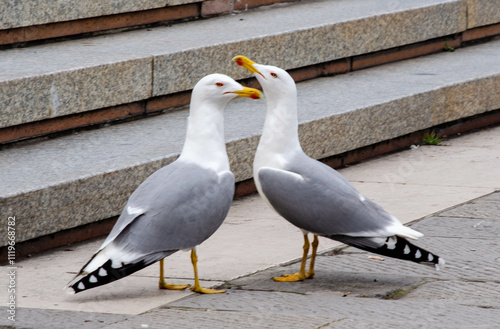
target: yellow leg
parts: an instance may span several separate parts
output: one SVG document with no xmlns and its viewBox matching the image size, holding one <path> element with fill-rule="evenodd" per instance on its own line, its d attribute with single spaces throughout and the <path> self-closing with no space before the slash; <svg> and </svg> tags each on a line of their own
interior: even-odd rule
<svg viewBox="0 0 500 329">
<path fill-rule="evenodd" d="M 185 285 L 169 284 L 165 281 L 164 276 L 164 261 L 162 258 L 159 263 L 160 267 L 159 284 L 159 288 L 162 289 L 177 290 L 181 290 L 185 289 L 190 285 Z"/>
<path fill-rule="evenodd" d="M 194 271 L 194 278 L 195 282 L 194 285 L 190 289 L 195 292 L 207 294 L 223 293 L 227 292 L 224 290 L 219 290 L 204 288 L 200 286 L 198 275 L 197 264 L 198 259 L 197 257 L 196 250 L 194 247 L 191 252 L 191 259 Z"/>
<path fill-rule="evenodd" d="M 309 269 L 307 273 L 306 274 L 306 278 L 311 279 L 313 278 L 315 273 L 314 270 L 315 261 L 318 245 L 319 247 L 319 242 L 318 237 L 315 233 L 314 235 L 314 238 L 312 244 L 312 252 Z"/>
<path fill-rule="evenodd" d="M 300 269 L 298 273 L 290 274 L 286 274 L 280 277 L 274 277 L 273 280 L 280 282 L 289 282 L 302 281 L 307 278 L 306 274 L 305 273 L 305 269 L 309 247 L 309 240 L 307 234 L 304 234 L 303 256 L 302 259 Z"/>
</svg>

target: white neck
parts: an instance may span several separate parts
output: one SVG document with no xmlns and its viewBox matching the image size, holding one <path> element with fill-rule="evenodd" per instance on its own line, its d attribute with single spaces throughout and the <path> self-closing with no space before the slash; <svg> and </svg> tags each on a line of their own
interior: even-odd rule
<svg viewBox="0 0 500 329">
<path fill-rule="evenodd" d="M 299 140 L 298 133 L 298 124 L 296 95 L 291 95 L 292 97 L 267 97 L 267 112 L 263 132 L 258 146 L 254 164 L 254 170 L 258 170 L 260 167 L 267 166 L 282 168 L 285 163 L 295 154 L 302 151 Z"/>
<path fill-rule="evenodd" d="M 213 169 L 217 172 L 225 171 L 229 170 L 229 161 L 226 151 L 224 135 L 224 125 L 223 110 L 217 108 L 217 104 L 205 103 L 192 99 L 185 143 L 181 154 L 178 160 L 189 162 L 194 162 L 200 164 L 205 167 Z"/>
</svg>

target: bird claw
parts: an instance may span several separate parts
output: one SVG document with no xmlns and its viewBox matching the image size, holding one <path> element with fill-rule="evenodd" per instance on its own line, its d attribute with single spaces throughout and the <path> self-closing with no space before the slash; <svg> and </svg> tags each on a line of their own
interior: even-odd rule
<svg viewBox="0 0 500 329">
<path fill-rule="evenodd" d="M 190 286 L 186 284 L 171 284 L 164 282 L 160 282 L 159 285 L 159 289 L 176 290 L 183 290 L 185 289 Z"/>
<path fill-rule="evenodd" d="M 204 294 L 211 294 L 224 293 L 227 291 L 225 290 L 218 290 L 214 289 L 204 288 L 200 286 L 194 286 L 190 288 L 193 292 L 196 292 Z"/>
<path fill-rule="evenodd" d="M 299 272 L 299 273 L 290 274 L 286 274 L 280 277 L 274 277 L 273 280 L 279 282 L 291 282 L 302 281 L 308 277 L 304 274 Z"/>
</svg>

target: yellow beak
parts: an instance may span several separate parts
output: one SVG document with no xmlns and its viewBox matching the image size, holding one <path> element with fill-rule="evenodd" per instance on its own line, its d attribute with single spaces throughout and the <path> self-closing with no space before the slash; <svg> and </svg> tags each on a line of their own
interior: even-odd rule
<svg viewBox="0 0 500 329">
<path fill-rule="evenodd" d="M 233 93 L 237 95 L 237 97 L 246 97 L 254 99 L 261 99 L 262 97 L 262 95 L 260 91 L 256 89 L 247 87 L 243 87 L 243 90 L 233 91 L 229 92 L 232 93 Z"/>
<path fill-rule="evenodd" d="M 238 65 L 243 67 L 252 73 L 257 73 L 264 77 L 253 65 L 253 64 L 257 64 L 245 56 L 238 55 L 231 60 L 235 62 L 238 64 Z"/>
</svg>

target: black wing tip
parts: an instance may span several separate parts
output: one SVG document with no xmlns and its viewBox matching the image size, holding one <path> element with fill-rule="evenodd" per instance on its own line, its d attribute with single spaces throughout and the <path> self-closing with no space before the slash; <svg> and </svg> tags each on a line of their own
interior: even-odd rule
<svg viewBox="0 0 500 329">
<path fill-rule="evenodd" d="M 438 270 L 445 265 L 445 260 L 437 255 L 415 245 L 410 243 L 407 239 L 397 236 L 387 237 L 385 244 L 379 248 L 371 250 L 376 253 L 395 258 L 412 261 L 418 263 L 435 266 Z"/>
<path fill-rule="evenodd" d="M 340 241 L 363 250 L 390 257 L 405 260 L 411 261 L 422 264 L 434 266 L 438 270 L 445 265 L 445 260 L 437 255 L 414 245 L 404 238 L 397 236 L 388 236 L 385 240 L 381 239 L 378 241 L 373 241 L 369 238 L 361 237 L 351 237 L 336 235 L 334 236 L 326 236 L 329 238 Z"/>
<path fill-rule="evenodd" d="M 142 261 L 136 263 L 126 264 L 121 263 L 120 267 L 114 268 L 112 260 L 109 260 L 94 271 L 86 275 L 76 282 L 69 285 L 65 288 L 68 294 L 76 294 L 83 291 L 113 282 L 131 274 L 149 265 Z"/>
</svg>

